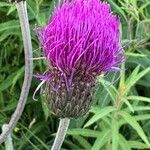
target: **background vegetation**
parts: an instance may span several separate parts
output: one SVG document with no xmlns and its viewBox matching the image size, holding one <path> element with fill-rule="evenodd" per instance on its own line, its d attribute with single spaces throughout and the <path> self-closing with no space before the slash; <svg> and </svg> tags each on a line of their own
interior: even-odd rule
<svg viewBox="0 0 150 150">
<path fill-rule="evenodd" d="M 135 150 L 150 149 L 150 0 L 107 0 L 112 7 L 114 13 L 120 16 L 121 20 L 122 44 L 125 50 L 127 58 L 127 60 L 121 67 L 126 71 L 111 73 L 97 79 L 97 87 L 95 95 L 93 96 L 94 102 L 88 115 L 76 120 L 72 120 L 63 147 L 67 149 L 88 150 Z M 9 121 L 11 115 L 15 109 L 19 96 L 22 84 L 24 72 L 24 58 L 22 40 L 18 18 L 15 6 L 11 4 L 6 3 L 5 0 L 1 0 L 0 3 L 0 126 Z M 59 119 L 53 115 L 50 115 L 45 104 L 44 98 L 41 97 L 39 92 L 36 97 L 39 101 L 33 101 L 32 96 L 34 91 L 40 82 L 33 78 L 30 94 L 23 114 L 12 134 L 14 142 L 14 146 L 15 150 L 48 150 L 52 144 L 57 130 Z M 36 36 L 35 38 L 34 29 L 38 26 L 45 25 L 52 11 L 54 2 L 49 0 L 27 0 L 28 6 L 28 12 L 32 34 L 33 53 L 35 57 L 41 57 L 41 52 Z M 45 66 L 45 62 L 41 60 L 34 60 L 34 73 L 43 73 Z M 4 150 L 4 146 L 1 144 L 0 149 Z"/>
</svg>

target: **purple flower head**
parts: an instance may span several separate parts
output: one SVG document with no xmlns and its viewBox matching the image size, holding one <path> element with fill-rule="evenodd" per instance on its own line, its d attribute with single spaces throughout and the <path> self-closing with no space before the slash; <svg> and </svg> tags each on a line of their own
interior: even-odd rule
<svg viewBox="0 0 150 150">
<path fill-rule="evenodd" d="M 119 29 L 120 21 L 118 17 L 113 15 L 109 4 L 102 2 L 98 0 L 72 0 L 72 2 L 67 1 L 63 1 L 62 5 L 60 4 L 55 10 L 47 25 L 37 31 L 37 34 L 43 49 L 43 52 L 48 62 L 49 66 L 49 71 L 48 73 L 50 77 L 47 81 L 50 90 L 61 95 L 62 91 L 70 93 L 73 89 L 78 87 L 80 85 L 83 89 L 84 93 L 84 88 L 88 90 L 87 83 L 92 87 L 95 82 L 96 76 L 97 76 L 115 69 L 117 65 L 121 63 L 123 59 L 122 51 L 120 41 L 120 34 Z M 81 83 L 81 82 L 86 84 L 82 87 Z M 77 95 L 76 91 L 73 95 Z M 69 105 L 67 102 L 65 105 Z M 79 85 L 76 84 L 80 83 Z"/>
</svg>

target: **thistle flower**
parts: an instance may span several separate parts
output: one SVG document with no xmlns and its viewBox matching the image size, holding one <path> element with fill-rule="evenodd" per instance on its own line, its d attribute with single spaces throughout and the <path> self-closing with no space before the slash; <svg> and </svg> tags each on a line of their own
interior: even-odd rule
<svg viewBox="0 0 150 150">
<path fill-rule="evenodd" d="M 113 70 L 117 70 L 116 66 L 122 62 L 123 58 L 122 51 L 120 43 L 120 34 L 119 29 L 120 21 L 118 17 L 113 15 L 110 8 L 109 4 L 102 2 L 98 0 L 71 0 L 73 2 L 65 1 L 56 8 L 54 12 L 47 25 L 37 30 L 37 35 L 43 49 L 43 53 L 46 58 L 48 63 L 47 67 L 49 71 L 45 76 L 41 76 L 41 79 L 46 81 L 46 92 L 48 104 L 50 109 L 58 116 L 62 118 L 65 117 L 78 117 L 84 115 L 88 111 L 92 98 L 92 92 L 95 86 L 96 77 L 99 75 L 104 74 Z"/>
</svg>

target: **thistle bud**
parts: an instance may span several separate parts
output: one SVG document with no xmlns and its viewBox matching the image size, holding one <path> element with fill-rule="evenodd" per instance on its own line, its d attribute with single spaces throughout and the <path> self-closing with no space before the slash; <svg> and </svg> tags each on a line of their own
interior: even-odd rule
<svg viewBox="0 0 150 150">
<path fill-rule="evenodd" d="M 56 8 L 54 12 L 47 25 L 37 30 L 37 35 L 43 49 L 43 53 L 47 60 L 49 72 L 45 75 L 46 85 L 45 90 L 49 108 L 58 116 L 62 118 L 68 117 L 71 118 L 75 118 L 83 115 L 89 110 L 92 98 L 93 91 L 95 87 L 96 77 L 99 75 L 106 73 L 115 69 L 117 65 L 121 63 L 123 59 L 123 52 L 121 48 L 119 27 L 120 23 L 119 18 L 113 15 L 110 8 L 109 4 L 102 2 L 98 0 L 72 0 L 71 2 L 65 1 Z"/>
<path fill-rule="evenodd" d="M 95 79 L 89 79 L 83 80 L 79 78 L 74 78 L 70 86 L 69 86 L 67 90 L 67 86 L 66 83 L 63 79 L 63 75 L 62 78 L 59 77 L 60 75 L 56 73 L 51 79 L 51 80 L 46 83 L 46 96 L 48 104 L 49 109 L 57 115 L 58 117 L 63 118 L 67 117 L 68 118 L 76 118 L 85 114 L 89 109 L 90 103 L 91 105 L 92 96 L 95 85 Z M 56 89 L 53 88 L 55 87 Z"/>
</svg>

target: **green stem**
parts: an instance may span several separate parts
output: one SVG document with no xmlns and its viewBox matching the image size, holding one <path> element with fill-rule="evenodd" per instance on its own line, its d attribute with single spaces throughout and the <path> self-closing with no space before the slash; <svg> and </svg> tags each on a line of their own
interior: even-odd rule
<svg viewBox="0 0 150 150">
<path fill-rule="evenodd" d="M 70 119 L 66 118 L 62 119 L 60 119 L 59 125 L 55 140 L 51 150 L 60 150 L 61 147 L 65 138 L 66 133 L 70 122 Z"/>
<path fill-rule="evenodd" d="M 4 142 L 7 137 L 11 133 L 13 129 L 16 125 L 18 121 L 21 116 L 25 106 L 27 99 L 31 83 L 32 77 L 32 70 L 33 72 L 32 65 L 32 49 L 31 40 L 29 24 L 28 19 L 27 13 L 26 2 L 25 1 L 21 1 L 21 2 L 16 3 L 16 6 L 18 11 L 21 27 L 23 39 L 24 46 L 25 62 L 25 73 L 24 80 L 20 96 L 17 106 L 17 107 L 11 118 L 9 123 L 7 127 L 2 133 L 0 136 L 0 144 Z"/>
<path fill-rule="evenodd" d="M 9 134 L 5 142 L 5 149 L 8 150 L 13 150 L 13 144 L 11 136 L 11 134 Z M 6 124 L 4 124 L 2 128 L 2 130 L 4 133 L 6 129 L 7 130 L 8 125 Z"/>
</svg>

